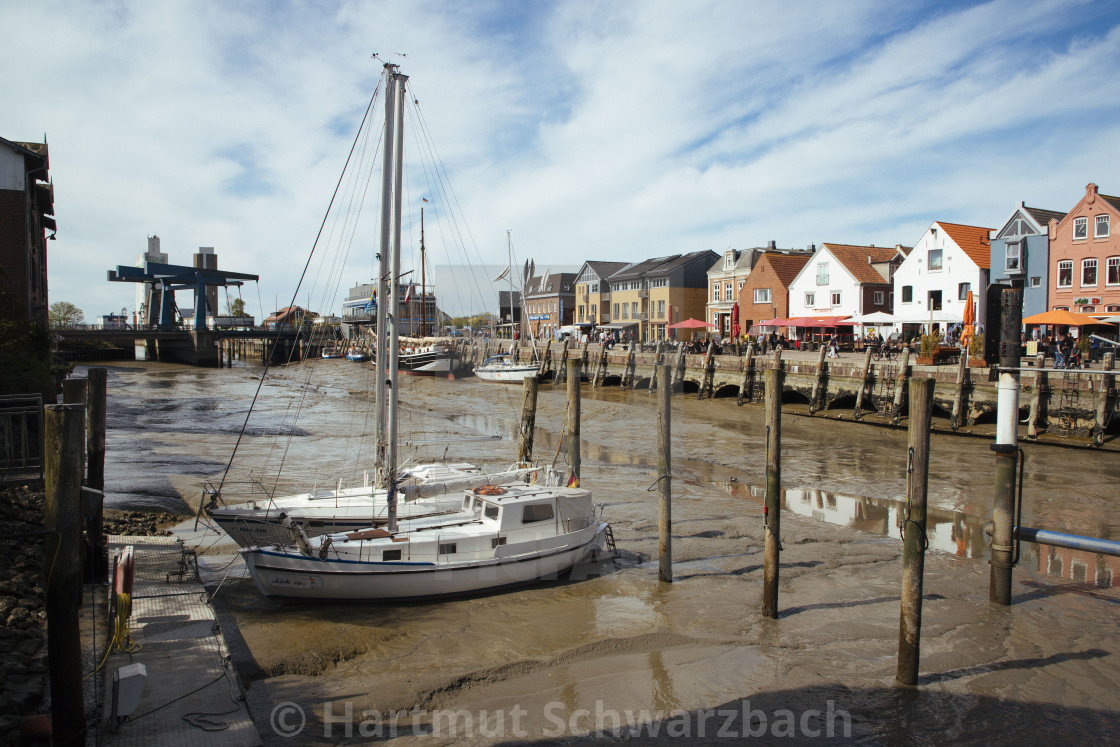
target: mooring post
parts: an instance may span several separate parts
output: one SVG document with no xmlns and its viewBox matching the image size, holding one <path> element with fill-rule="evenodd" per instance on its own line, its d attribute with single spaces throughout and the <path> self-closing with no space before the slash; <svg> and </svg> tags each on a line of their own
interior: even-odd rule
<svg viewBox="0 0 1120 747">
<path fill-rule="evenodd" d="M 671 494 L 672 481 L 671 468 L 671 368 L 667 365 L 660 365 L 657 376 L 660 380 L 657 387 L 658 399 L 658 460 L 659 506 L 658 524 L 659 530 L 659 564 L 658 577 L 659 581 L 669 583 L 673 582 L 672 565 L 672 527 Z"/>
<path fill-rule="evenodd" d="M 1001 296 L 1000 372 L 997 388 L 997 422 L 996 441 L 989 446 L 996 454 L 995 479 L 990 569 L 990 603 L 1006 606 L 1011 604 L 1011 597 L 1015 493 L 1018 456 L 1018 401 L 1020 385 L 1019 379 L 1022 289 L 1003 289 Z"/>
<path fill-rule="evenodd" d="M 766 437 L 766 493 L 763 511 L 764 523 L 764 583 L 762 605 L 762 616 L 774 619 L 778 618 L 778 592 L 780 553 L 781 475 L 781 400 L 785 376 L 780 365 L 780 347 L 775 352 L 776 367 L 766 371 L 766 402 L 765 407 Z"/>
<path fill-rule="evenodd" d="M 568 457 L 570 469 L 569 485 L 579 486 L 581 461 L 580 446 L 580 380 L 577 361 L 571 360 L 569 366 L 567 387 L 568 399 L 568 417 L 567 422 L 568 444 Z"/>
<path fill-rule="evenodd" d="M 1045 369 L 1045 353 L 1037 353 L 1035 360 L 1035 364 L 1038 369 L 1034 377 L 1034 390 L 1032 394 L 1028 424 L 1027 437 L 1033 439 L 1038 437 L 1038 424 L 1041 418 L 1041 410 L 1044 392 L 1048 384 L 1048 377 Z"/>
<path fill-rule="evenodd" d="M 896 381 L 895 397 L 892 410 L 892 424 L 896 424 L 900 423 L 904 397 L 905 399 L 907 382 L 909 379 L 909 356 L 910 352 L 909 347 L 903 347 L 900 365 L 900 369 Z"/>
<path fill-rule="evenodd" d="M 714 385 L 713 381 L 714 375 L 713 353 L 714 349 L 714 341 L 709 341 L 703 362 L 703 370 L 699 390 L 697 396 L 697 400 L 702 399 L 706 391 L 711 395 Z"/>
<path fill-rule="evenodd" d="M 1092 439 L 1095 446 L 1103 445 L 1105 427 L 1107 423 L 1109 410 L 1109 397 L 1114 385 L 1114 377 L 1111 373 L 1114 363 L 1114 354 L 1110 352 L 1104 355 L 1103 364 L 1103 369 L 1105 373 L 1102 377 L 1102 382 L 1096 405 L 1096 411 L 1095 424 L 1092 430 Z"/>
<path fill-rule="evenodd" d="M 623 374 L 620 380 L 619 389 L 633 389 L 635 380 L 636 366 L 634 343 L 631 343 L 628 347 L 626 361 Z"/>
<path fill-rule="evenodd" d="M 44 565 L 51 570 L 47 575 L 46 604 L 53 743 L 57 745 L 84 745 L 86 727 L 82 683 L 82 660 L 78 608 L 81 592 L 80 521 L 81 463 L 84 441 L 85 403 L 44 406 L 44 449 L 45 527 L 49 533 L 44 544 Z"/>
<path fill-rule="evenodd" d="M 825 358 L 828 347 L 823 345 L 820 349 L 815 373 L 815 377 L 809 409 L 809 413 L 812 414 L 821 409 L 819 402 L 823 380 L 825 365 Z"/>
<path fill-rule="evenodd" d="M 562 350 L 561 361 L 554 376 L 554 383 L 558 378 L 562 381 L 566 381 L 568 371 L 569 347 L 566 342 L 562 342 L 561 345 Z"/>
<path fill-rule="evenodd" d="M 934 381 L 931 377 L 910 380 L 906 502 L 900 530 L 903 538 L 903 566 L 898 656 L 896 680 L 901 685 L 916 686 L 918 677 L 925 551 L 927 544 L 926 533 L 929 450 Z"/>
<path fill-rule="evenodd" d="M 741 364 L 743 373 L 743 377 L 737 399 L 737 405 L 742 406 L 745 397 L 753 400 L 752 389 L 754 374 L 753 356 L 754 348 L 753 344 L 747 346 L 745 354 Z"/>
<path fill-rule="evenodd" d="M 685 366 L 684 358 L 685 352 L 685 345 L 683 341 L 677 341 L 678 347 L 677 354 L 673 371 L 674 386 L 679 385 L 683 387 L 683 381 Z"/>
<path fill-rule="evenodd" d="M 106 437 L 107 369 L 93 366 L 87 373 L 88 384 L 86 418 L 88 426 L 87 437 L 87 486 L 98 493 L 87 494 L 92 509 L 88 514 L 87 530 L 92 554 L 86 567 L 90 570 L 90 581 L 103 583 L 107 578 L 108 569 L 107 546 L 103 530 L 103 502 Z"/>
<path fill-rule="evenodd" d="M 662 363 L 663 341 L 659 340 L 656 345 L 655 358 L 650 375 L 650 380 L 648 389 L 648 393 L 652 393 L 657 386 L 658 372 Z"/>
<path fill-rule="evenodd" d="M 80 457 L 80 473 L 83 485 L 86 471 L 85 436 L 85 417 L 88 395 L 88 383 L 86 379 L 80 378 L 68 378 L 63 380 L 61 384 L 63 404 L 74 405 L 81 405 L 83 414 L 81 419 L 82 427 L 82 432 L 81 436 L 83 448 L 79 451 Z"/>
<path fill-rule="evenodd" d="M 523 381 L 523 405 L 519 430 L 518 447 L 518 460 L 519 466 L 525 466 L 532 462 L 532 458 L 539 377 L 535 376 L 528 376 Z"/>
<path fill-rule="evenodd" d="M 868 385 L 868 380 L 869 372 L 871 368 L 872 348 L 868 345 L 865 350 L 865 354 L 859 388 L 857 392 L 856 402 L 854 408 L 854 416 L 856 420 L 861 420 L 863 415 L 863 398 Z"/>
<path fill-rule="evenodd" d="M 544 344 L 544 349 L 540 357 L 540 364 L 538 368 L 538 376 L 543 377 L 544 373 L 548 370 L 548 366 L 551 358 L 551 341 L 549 341 Z"/>
<path fill-rule="evenodd" d="M 968 359 L 967 348 L 962 348 L 960 356 L 956 381 L 956 389 L 950 423 L 952 430 L 956 430 L 962 425 L 964 400 L 969 376 Z"/>
</svg>

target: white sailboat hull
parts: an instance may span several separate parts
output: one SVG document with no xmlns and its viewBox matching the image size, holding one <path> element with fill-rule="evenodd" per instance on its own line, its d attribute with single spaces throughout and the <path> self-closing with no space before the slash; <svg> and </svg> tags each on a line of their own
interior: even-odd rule
<svg viewBox="0 0 1120 747">
<path fill-rule="evenodd" d="M 530 542 L 499 546 L 491 558 L 448 563 L 395 561 L 374 562 L 312 557 L 258 548 L 243 550 L 244 559 L 261 593 L 269 597 L 341 601 L 394 601 L 432 599 L 483 593 L 555 578 L 604 550 L 607 523 L 597 522 L 578 531 Z"/>
<path fill-rule="evenodd" d="M 526 365 L 524 366 L 482 367 L 475 368 L 475 374 L 480 380 L 497 383 L 521 383 L 527 378 L 538 374 L 539 368 L 535 365 Z"/>
</svg>

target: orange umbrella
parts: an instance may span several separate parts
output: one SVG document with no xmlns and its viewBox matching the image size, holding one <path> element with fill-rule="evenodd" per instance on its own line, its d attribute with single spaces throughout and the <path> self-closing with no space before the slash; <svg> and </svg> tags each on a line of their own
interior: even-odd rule
<svg viewBox="0 0 1120 747">
<path fill-rule="evenodd" d="M 973 292 L 970 290 L 967 294 L 966 306 L 963 314 L 962 329 L 960 337 L 960 346 L 963 350 L 967 348 L 970 340 L 974 334 Z"/>
<path fill-rule="evenodd" d="M 1062 310 L 1052 310 L 1031 316 L 1022 320 L 1023 324 L 1038 325 L 1060 325 L 1077 327 L 1094 325 L 1109 326 L 1116 326 L 1108 322 L 1105 322 L 1088 315 Z"/>
</svg>

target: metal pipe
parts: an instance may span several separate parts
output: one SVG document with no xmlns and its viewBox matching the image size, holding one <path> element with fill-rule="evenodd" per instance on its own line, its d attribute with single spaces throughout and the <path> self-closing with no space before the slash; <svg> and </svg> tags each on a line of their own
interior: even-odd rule
<svg viewBox="0 0 1120 747">
<path fill-rule="evenodd" d="M 1018 527 L 1016 531 L 1017 538 L 1021 540 L 1065 548 L 1081 550 L 1112 556 L 1120 557 L 1120 541 L 1062 533 L 1053 531 L 1029 527 Z"/>
</svg>

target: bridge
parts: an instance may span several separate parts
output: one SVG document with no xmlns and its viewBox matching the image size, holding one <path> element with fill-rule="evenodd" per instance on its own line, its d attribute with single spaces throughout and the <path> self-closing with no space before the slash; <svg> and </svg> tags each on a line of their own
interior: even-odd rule
<svg viewBox="0 0 1120 747">
<path fill-rule="evenodd" d="M 105 359 L 105 345 L 127 352 L 126 359 L 153 360 L 214 367 L 226 365 L 236 357 L 279 363 L 318 355 L 324 343 L 300 328 L 275 330 L 261 327 L 245 328 L 218 328 L 199 331 L 176 326 L 168 329 L 155 325 L 148 329 L 101 329 L 85 327 L 57 327 L 51 329 L 62 359 Z"/>
</svg>

